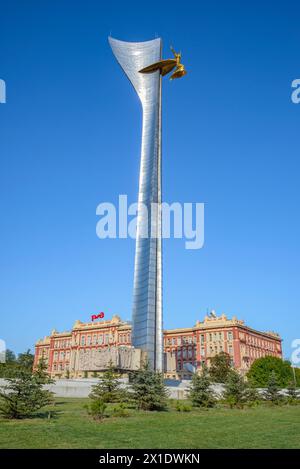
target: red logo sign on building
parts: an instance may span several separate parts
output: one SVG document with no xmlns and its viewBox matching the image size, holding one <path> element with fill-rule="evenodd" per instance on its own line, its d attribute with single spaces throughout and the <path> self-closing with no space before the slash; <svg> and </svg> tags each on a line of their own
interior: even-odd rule
<svg viewBox="0 0 300 469">
<path fill-rule="evenodd" d="M 91 320 L 93 321 L 99 319 L 103 319 L 104 317 L 104 312 L 100 312 L 99 314 L 95 314 L 91 315 Z"/>
</svg>

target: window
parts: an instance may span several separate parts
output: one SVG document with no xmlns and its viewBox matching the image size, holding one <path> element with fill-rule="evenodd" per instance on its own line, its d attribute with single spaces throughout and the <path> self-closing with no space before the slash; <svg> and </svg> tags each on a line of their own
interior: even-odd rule
<svg viewBox="0 0 300 469">
<path fill-rule="evenodd" d="M 97 343 L 97 335 L 93 335 L 93 345 L 96 345 Z"/>
<path fill-rule="evenodd" d="M 202 355 L 200 356 L 205 356 L 205 349 L 203 345 L 201 348 L 200 354 Z"/>
<path fill-rule="evenodd" d="M 233 335 L 232 331 L 228 331 L 227 336 L 228 337 L 228 341 L 232 341 L 233 339 Z"/>
<path fill-rule="evenodd" d="M 178 337 L 177 340 L 177 345 L 181 345 L 181 337 Z"/>
<path fill-rule="evenodd" d="M 201 334 L 200 338 L 200 342 L 202 346 L 204 344 L 204 340 L 205 340 L 204 334 Z"/>
<path fill-rule="evenodd" d="M 176 337 L 172 338 L 172 345 L 176 345 L 176 338 L 174 338 Z"/>
<path fill-rule="evenodd" d="M 87 345 L 91 345 L 91 337 L 89 334 L 87 337 Z"/>
<path fill-rule="evenodd" d="M 107 334 L 105 334 L 105 344 L 108 344 L 109 342 L 109 335 Z"/>
<path fill-rule="evenodd" d="M 231 356 L 233 353 L 233 349 L 232 345 L 229 345 L 228 348 L 228 352 Z"/>
<path fill-rule="evenodd" d="M 103 335 L 101 334 L 102 335 L 98 335 L 98 343 L 100 346 L 103 342 Z"/>
<path fill-rule="evenodd" d="M 81 337 L 81 345 L 84 346 L 85 344 L 85 337 L 83 334 Z"/>
</svg>

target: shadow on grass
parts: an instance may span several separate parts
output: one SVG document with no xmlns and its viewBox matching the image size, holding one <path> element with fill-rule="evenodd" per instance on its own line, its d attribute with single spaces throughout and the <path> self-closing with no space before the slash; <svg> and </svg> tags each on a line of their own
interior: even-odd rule
<svg viewBox="0 0 300 469">
<path fill-rule="evenodd" d="M 53 420 L 57 420 L 60 416 L 61 414 L 62 416 L 64 412 L 62 410 L 58 411 L 50 410 L 46 410 L 48 411 L 38 412 L 27 418 L 31 419 L 35 419 L 37 418 L 45 420 L 49 420 L 49 421 Z"/>
</svg>

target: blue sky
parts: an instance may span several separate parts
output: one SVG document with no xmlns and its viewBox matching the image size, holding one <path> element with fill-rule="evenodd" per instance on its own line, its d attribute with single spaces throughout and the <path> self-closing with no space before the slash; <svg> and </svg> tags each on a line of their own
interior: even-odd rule
<svg viewBox="0 0 300 469">
<path fill-rule="evenodd" d="M 1 276 L 0 292 L 1 336 L 16 353 L 33 347 L 35 340 L 49 333 L 52 329 L 69 330 L 76 319 L 88 321 L 92 312 L 105 311 L 107 319 L 116 313 L 129 320 L 131 315 L 134 251 L 134 240 L 99 240 L 96 236 L 96 206 L 103 201 L 116 202 L 119 194 L 128 194 L 130 202 L 136 200 L 138 185 L 141 115 L 138 99 L 116 62 L 107 42 L 108 34 L 123 40 L 141 41 L 163 37 L 165 58 L 170 55 L 169 44 L 181 50 L 188 74 L 183 80 L 163 83 L 163 197 L 166 202 L 205 202 L 205 247 L 197 251 L 184 250 L 184 240 L 164 240 L 164 325 L 169 328 L 192 325 L 206 314 L 207 308 L 237 316 L 254 328 L 279 331 L 283 338 L 286 357 L 291 354 L 291 340 L 300 337 L 299 264 L 300 260 L 299 179 L 299 140 L 300 106 L 291 102 L 291 81 L 300 77 L 299 44 L 299 2 L 235 1 L 136 2 L 60 1 L 12 1 L 1 4 L 0 53 L 0 76 L 7 84 L 7 104 L 0 104 Z"/>
</svg>

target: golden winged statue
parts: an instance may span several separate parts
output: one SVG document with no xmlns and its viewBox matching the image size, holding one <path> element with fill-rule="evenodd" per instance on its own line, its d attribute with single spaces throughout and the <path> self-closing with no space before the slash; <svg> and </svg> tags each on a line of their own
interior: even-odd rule
<svg viewBox="0 0 300 469">
<path fill-rule="evenodd" d="M 176 67 L 175 71 L 171 74 L 170 80 L 180 78 L 187 74 L 187 72 L 183 64 L 181 64 L 181 52 L 177 54 L 171 46 L 171 50 L 174 55 L 174 59 L 168 59 L 159 61 L 144 68 L 138 71 L 141 73 L 152 73 L 159 70 L 161 75 L 164 76 L 172 71 Z"/>
</svg>

